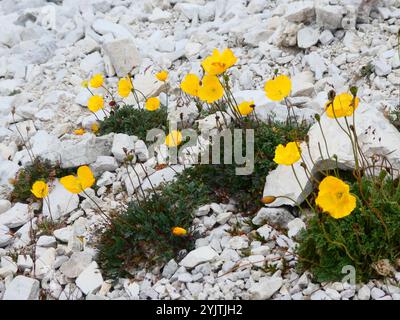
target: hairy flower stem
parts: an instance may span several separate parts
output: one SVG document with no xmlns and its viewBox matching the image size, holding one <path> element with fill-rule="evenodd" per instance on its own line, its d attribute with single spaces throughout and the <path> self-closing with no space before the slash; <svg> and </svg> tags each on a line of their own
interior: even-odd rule
<svg viewBox="0 0 400 320">
<path fill-rule="evenodd" d="M 103 210 L 93 198 L 84 190 L 82 192 L 92 201 L 99 210 L 102 216 L 105 220 L 110 226 L 112 225 L 112 221 L 111 219 Z"/>
<path fill-rule="evenodd" d="M 21 139 L 22 143 L 22 144 L 26 149 L 29 157 L 32 163 L 34 162 L 35 158 L 35 157 L 32 151 L 28 146 L 21 132 L 18 127 L 17 123 L 15 119 L 15 112 L 13 109 L 12 114 L 13 122 L 15 123 L 15 127 Z M 26 138 L 29 140 L 29 137 Z"/>
<path fill-rule="evenodd" d="M 158 195 L 150 178 L 142 163 L 139 162 L 139 166 L 140 165 L 142 169 L 145 174 L 146 178 L 147 178 L 152 189 L 155 196 L 158 197 Z M 132 167 L 132 164 L 131 165 Z"/>
<path fill-rule="evenodd" d="M 138 174 L 135 168 L 133 168 L 135 167 L 131 165 L 132 168 L 135 173 L 138 180 L 139 186 L 140 189 L 143 195 L 144 201 L 146 202 L 147 200 L 146 195 L 142 187 L 140 176 Z"/>
<path fill-rule="evenodd" d="M 215 109 L 216 110 L 220 112 L 224 121 L 224 122 L 226 126 L 227 127 L 228 127 L 228 123 L 226 117 L 225 118 L 225 113 L 222 107 L 216 102 L 215 102 L 211 104 L 211 108 L 214 107 Z M 220 119 L 216 119 L 217 123 L 219 120 Z M 221 127 L 222 129 L 222 126 Z"/>
<path fill-rule="evenodd" d="M 95 112 L 92 112 L 95 117 L 98 121 L 101 121 L 98 117 Z"/>
<path fill-rule="evenodd" d="M 45 197 L 44 200 L 45 201 L 46 201 L 49 211 L 50 217 L 51 222 L 52 222 L 54 221 L 52 216 L 50 203 L 50 199 L 49 197 Z"/>
<path fill-rule="evenodd" d="M 135 88 L 133 89 L 136 93 L 137 91 L 143 98 L 145 102 L 147 99 L 147 98 L 142 91 L 139 90 Z"/>
<path fill-rule="evenodd" d="M 299 185 L 303 196 L 304 196 L 306 202 L 311 209 L 313 208 L 313 207 L 309 201 L 306 196 L 305 191 L 298 177 L 295 169 L 294 168 L 293 164 L 291 164 L 291 166 L 292 170 L 297 182 L 298 182 Z"/>
<path fill-rule="evenodd" d="M 112 92 L 111 93 L 109 89 L 107 89 L 103 84 L 101 87 L 106 90 L 111 97 L 112 100 L 114 100 L 114 96 Z"/>
<path fill-rule="evenodd" d="M 135 196 L 139 204 L 140 204 L 139 196 L 138 195 L 136 191 L 136 189 L 133 182 L 129 172 L 128 166 L 125 162 L 125 166 L 128 176 L 129 179 L 133 189 L 133 193 Z M 139 182 L 140 184 L 140 181 Z"/>
</svg>

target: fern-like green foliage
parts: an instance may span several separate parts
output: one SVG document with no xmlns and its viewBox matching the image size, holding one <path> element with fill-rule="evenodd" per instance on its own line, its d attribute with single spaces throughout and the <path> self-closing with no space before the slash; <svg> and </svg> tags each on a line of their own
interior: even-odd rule
<svg viewBox="0 0 400 320">
<path fill-rule="evenodd" d="M 310 270 L 318 281 L 340 280 L 346 275 L 341 273 L 343 266 L 350 265 L 355 267 L 357 281 L 364 281 L 379 276 L 372 265 L 382 259 L 388 259 L 393 263 L 400 253 L 400 192 L 399 181 L 387 177 L 383 174 L 378 178 L 362 178 L 361 188 L 357 182 L 352 183 L 351 190 L 357 197 L 357 207 L 349 216 L 337 220 L 324 213 L 314 214 L 308 223 L 307 230 L 300 235 L 300 245 L 298 249 L 299 259 L 299 267 L 301 271 Z"/>
<path fill-rule="evenodd" d="M 124 133 L 130 135 L 135 135 L 139 137 L 139 139 L 146 141 L 146 135 L 148 131 L 154 128 L 158 128 L 167 131 L 167 108 L 163 106 L 154 111 L 149 111 L 145 109 L 136 109 L 129 105 L 118 108 L 116 111 L 114 111 L 100 123 L 99 134 L 104 135 L 112 132 L 117 133 Z"/>
<path fill-rule="evenodd" d="M 161 192 L 144 201 L 130 203 L 127 211 L 113 221 L 113 226 L 103 233 L 99 242 L 99 261 L 104 271 L 110 276 L 124 275 L 129 268 L 140 266 L 149 266 L 161 261 L 166 261 L 175 257 L 180 250 L 185 249 L 190 250 L 193 246 L 194 240 L 193 235 L 186 237 L 177 237 L 172 234 L 172 228 L 178 226 L 187 229 L 191 226 L 194 210 L 202 204 L 209 202 L 213 197 L 213 192 L 204 184 L 193 178 L 193 168 L 189 168 L 181 174 L 175 182 L 165 185 Z"/>
</svg>

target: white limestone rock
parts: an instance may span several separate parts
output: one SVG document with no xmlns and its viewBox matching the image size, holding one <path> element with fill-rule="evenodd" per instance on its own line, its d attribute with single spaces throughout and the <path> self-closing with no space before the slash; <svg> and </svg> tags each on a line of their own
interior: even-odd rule
<svg viewBox="0 0 400 320">
<path fill-rule="evenodd" d="M 92 257 L 89 253 L 83 252 L 74 252 L 69 260 L 65 262 L 61 265 L 60 270 L 65 276 L 72 279 L 77 277 L 90 265 L 92 261 Z"/>
<path fill-rule="evenodd" d="M 373 63 L 374 69 L 375 74 L 378 76 L 385 76 L 390 74 L 392 70 L 392 68 L 390 64 L 385 61 L 381 59 L 380 59 L 378 60 L 377 60 Z"/>
<path fill-rule="evenodd" d="M 285 14 L 284 16 L 288 21 L 296 23 L 311 22 L 313 22 L 315 17 L 315 11 L 314 2 L 312 1 L 297 1 L 289 4 Z"/>
<path fill-rule="evenodd" d="M 90 265 L 86 267 L 76 280 L 76 285 L 80 288 L 82 292 L 86 295 L 90 293 L 93 293 L 101 287 L 103 283 L 103 279 L 100 271 L 96 262 L 94 260 Z"/>
<path fill-rule="evenodd" d="M 15 179 L 16 175 L 20 168 L 20 167 L 17 163 L 7 160 L 0 160 L 0 198 L 5 199 L 9 196 L 8 195 L 14 188 L 11 182 L 10 183 L 10 179 Z"/>
<path fill-rule="evenodd" d="M 0 215 L 0 225 L 3 225 L 9 228 L 15 228 L 23 225 L 29 221 L 29 220 L 33 215 L 33 213 L 30 213 L 29 206 L 26 204 L 20 203 L 16 203 L 13 207 L 8 210 Z"/>
<path fill-rule="evenodd" d="M 305 27 L 301 29 L 300 29 L 297 34 L 297 43 L 298 47 L 305 49 L 311 47 L 317 43 L 319 39 L 320 34 L 318 30 L 311 27 Z"/>
<path fill-rule="evenodd" d="M 56 247 L 57 243 L 56 238 L 52 236 L 43 235 L 42 237 L 41 235 L 37 241 L 36 245 L 42 247 Z"/>
<path fill-rule="evenodd" d="M 80 65 L 80 69 L 86 73 L 86 74 L 93 73 L 93 74 L 100 73 L 104 73 L 104 63 L 102 58 L 99 52 L 96 51 L 92 53 L 87 55 L 81 60 Z"/>
<path fill-rule="evenodd" d="M 59 220 L 78 208 L 79 204 L 79 197 L 77 194 L 73 194 L 66 190 L 64 186 L 60 184 L 59 180 L 56 179 L 52 188 L 48 195 L 49 201 L 43 201 L 43 215 L 54 220 Z M 51 203 L 49 208 L 48 203 Z"/>
<path fill-rule="evenodd" d="M 348 48 L 351 53 L 359 53 L 364 45 L 364 43 L 360 37 L 353 31 L 347 31 L 344 38 L 343 39 L 343 44 L 344 44 L 346 48 Z"/>
<path fill-rule="evenodd" d="M 38 300 L 39 298 L 40 284 L 38 280 L 20 275 L 13 279 L 6 289 L 4 295 L 3 300 Z"/>
<path fill-rule="evenodd" d="M 5 199 L 1 199 L 0 202 L 0 214 L 5 212 L 10 209 L 12 205 L 10 201 Z"/>
<path fill-rule="evenodd" d="M 255 300 L 266 300 L 272 297 L 281 287 L 283 283 L 283 279 L 280 277 L 264 277 L 260 279 L 258 283 L 254 283 L 249 289 L 249 293 L 251 294 L 251 298 Z"/>
<path fill-rule="evenodd" d="M 336 29 L 341 28 L 342 19 L 345 11 L 343 7 L 338 5 L 328 5 L 323 3 L 323 0 L 318 0 L 315 7 L 316 17 L 316 21 L 319 26 L 332 30 Z"/>
<path fill-rule="evenodd" d="M 142 140 L 138 140 L 137 142 L 136 140 L 134 147 L 135 153 L 139 161 L 144 162 L 148 160 L 149 158 L 149 152 L 147 147 L 144 141 Z"/>
<path fill-rule="evenodd" d="M 55 230 L 54 231 L 53 233 L 57 240 L 61 241 L 62 242 L 67 243 L 73 234 L 73 230 L 72 226 L 69 226 Z"/>
<path fill-rule="evenodd" d="M 32 259 L 30 255 L 18 255 L 17 261 L 17 265 L 19 270 L 23 271 L 27 269 L 32 269 L 34 264 Z"/>
<path fill-rule="evenodd" d="M 311 53 L 305 56 L 304 59 L 306 62 L 310 67 L 311 71 L 313 71 L 315 76 L 315 79 L 318 80 L 322 79 L 324 74 L 327 70 L 327 67 L 324 59 L 316 52 L 311 52 Z"/>
<path fill-rule="evenodd" d="M 163 183 L 166 183 L 174 180 L 176 176 L 176 174 L 181 172 L 186 168 L 182 165 L 172 165 L 171 167 L 167 167 L 163 169 L 154 172 L 154 173 L 150 174 L 148 178 L 144 178 L 141 186 L 143 190 L 147 190 L 152 189 L 152 185 L 155 189 Z"/>
<path fill-rule="evenodd" d="M 129 39 L 120 39 L 107 42 L 103 45 L 104 50 L 107 55 L 110 59 L 112 65 L 118 77 L 124 77 L 136 67 L 141 65 L 141 57 L 132 39 L 128 38 Z"/>
<path fill-rule="evenodd" d="M 110 21 L 105 19 L 96 19 L 92 25 L 92 28 L 98 33 L 104 35 L 111 33 L 114 37 L 116 39 L 133 39 L 133 35 L 132 34 L 128 29 L 121 25 Z"/>
<path fill-rule="evenodd" d="M 186 268 L 193 268 L 198 265 L 206 262 L 210 262 L 217 258 L 218 256 L 217 252 L 214 250 L 209 246 L 203 246 L 189 252 L 187 256 L 178 264 Z"/>
<path fill-rule="evenodd" d="M 13 237 L 11 233 L 10 232 L 9 228 L 4 225 L 0 225 L 0 248 L 5 247 L 12 242 Z"/>
<path fill-rule="evenodd" d="M 80 139 L 68 139 L 61 141 L 59 153 L 62 168 L 71 168 L 90 164 L 96 161 L 99 156 L 109 156 L 111 153 L 111 149 L 113 138 L 113 133 L 106 135 L 98 137 L 90 133 L 86 133 L 86 134 L 82 136 L 78 136 Z"/>
<path fill-rule="evenodd" d="M 117 160 L 122 162 L 126 157 L 127 155 L 124 150 L 125 149 L 130 154 L 132 153 L 130 152 L 135 150 L 135 142 L 139 139 L 135 136 L 130 136 L 126 134 L 119 133 L 114 135 L 111 152 Z"/>
<path fill-rule="evenodd" d="M 329 30 L 325 30 L 320 34 L 319 39 L 319 41 L 324 45 L 329 45 L 334 39 L 334 37 L 331 31 Z"/>
<path fill-rule="evenodd" d="M 358 291 L 358 295 L 357 295 L 359 300 L 369 300 L 371 295 L 371 291 L 369 287 L 367 285 L 363 285 Z"/>
<path fill-rule="evenodd" d="M 172 15 L 170 12 L 161 10 L 160 8 L 156 7 L 153 11 L 151 15 L 149 17 L 149 21 L 156 23 L 162 23 L 166 22 L 170 20 Z"/>
<path fill-rule="evenodd" d="M 35 261 L 35 277 L 38 279 L 43 279 L 44 276 L 53 270 L 55 261 L 56 253 L 56 252 L 55 248 L 48 248 L 48 249 L 38 256 L 36 260 Z"/>
<path fill-rule="evenodd" d="M 95 162 L 90 165 L 91 169 L 93 172 L 96 177 L 106 171 L 111 172 L 115 171 L 118 167 L 118 164 L 115 158 L 111 156 L 98 156 Z"/>
<path fill-rule="evenodd" d="M 294 219 L 288 223 L 288 237 L 293 238 L 295 238 L 301 230 L 305 229 L 306 227 L 305 223 L 299 218 L 296 218 Z"/>
<path fill-rule="evenodd" d="M 280 227 L 281 228 L 287 228 L 290 221 L 294 219 L 294 217 L 287 209 L 283 208 L 261 208 L 257 213 L 255 217 L 251 221 L 256 225 L 261 225 L 265 223 L 267 223 L 271 225 L 276 225 Z"/>
<path fill-rule="evenodd" d="M 295 74 L 292 78 L 292 84 L 291 97 L 306 96 L 310 97 L 313 95 L 314 91 L 314 77 L 312 72 L 310 71 L 303 71 L 303 72 Z"/>
</svg>

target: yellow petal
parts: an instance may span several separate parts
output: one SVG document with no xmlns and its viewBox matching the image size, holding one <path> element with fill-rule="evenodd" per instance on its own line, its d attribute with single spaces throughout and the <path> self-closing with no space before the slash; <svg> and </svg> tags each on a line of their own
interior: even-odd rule
<svg viewBox="0 0 400 320">
<path fill-rule="evenodd" d="M 149 111 L 154 111 L 160 108 L 160 103 L 159 99 L 155 97 L 150 97 L 152 98 L 148 98 L 145 103 L 145 108 Z"/>
<path fill-rule="evenodd" d="M 223 97 L 224 91 L 224 90 L 218 78 L 218 77 L 210 75 L 205 75 L 202 80 L 202 84 L 200 88 L 199 87 L 198 95 L 200 99 L 209 103 L 212 103 L 218 100 Z"/>
<path fill-rule="evenodd" d="M 92 88 L 98 88 L 102 86 L 104 81 L 102 74 L 96 74 L 91 78 L 89 83 Z"/>
<path fill-rule="evenodd" d="M 161 71 L 157 73 L 156 74 L 156 78 L 160 81 L 166 81 L 168 77 L 168 72 L 164 70 L 162 71 Z"/>
<path fill-rule="evenodd" d="M 91 170 L 88 166 L 82 166 L 78 168 L 77 173 L 79 182 L 83 190 L 84 190 L 87 188 L 89 188 L 94 184 L 95 180 L 95 179 Z"/>
<path fill-rule="evenodd" d="M 76 177 L 72 175 L 68 175 L 68 176 L 63 177 L 60 179 L 60 183 L 70 192 L 75 194 L 79 193 L 83 191 L 82 187 Z"/>
<path fill-rule="evenodd" d="M 88 106 L 89 110 L 95 113 L 96 112 L 104 107 L 104 101 L 102 97 L 97 95 L 93 95 L 95 96 L 90 97 L 88 101 Z"/>
<path fill-rule="evenodd" d="M 246 116 L 251 113 L 254 109 L 254 101 L 251 101 L 249 102 L 246 101 L 241 103 L 237 106 L 238 113 L 239 112 L 241 115 Z"/>
<path fill-rule="evenodd" d="M 285 146 L 281 145 L 283 144 L 278 145 L 275 151 L 275 155 L 274 159 L 273 159 L 275 163 L 283 165 L 291 165 L 298 161 L 301 157 L 301 151 L 298 143 L 296 142 L 290 142 Z"/>
<path fill-rule="evenodd" d="M 290 93 L 291 89 L 291 81 L 287 76 L 283 75 L 279 75 L 274 79 L 272 79 L 266 82 L 265 87 L 266 96 L 270 99 L 274 101 L 280 101 L 287 97 Z"/>
<path fill-rule="evenodd" d="M 200 80 L 197 75 L 193 74 L 187 74 L 181 83 L 180 88 L 186 93 L 192 96 L 198 96 L 198 92 L 200 85 Z"/>
<path fill-rule="evenodd" d="M 182 140 L 182 135 L 180 131 L 174 130 L 169 134 L 167 135 L 166 140 L 165 142 L 168 147 L 175 147 L 181 144 Z"/>
<path fill-rule="evenodd" d="M 333 102 L 329 101 L 325 104 L 327 116 L 331 118 L 338 118 L 347 116 L 351 116 L 357 108 L 359 103 L 359 98 L 352 95 L 348 93 L 341 93 L 343 94 L 336 95 Z"/>
<path fill-rule="evenodd" d="M 42 181 L 36 181 L 32 186 L 31 192 L 36 196 L 34 197 L 41 198 L 39 199 L 46 197 L 48 194 L 48 187 L 46 183 Z"/>
<path fill-rule="evenodd" d="M 131 92 L 131 91 L 133 88 L 131 81 L 129 78 L 123 78 L 119 80 L 118 85 L 118 93 L 120 96 L 125 98 L 128 97 Z"/>
<path fill-rule="evenodd" d="M 179 227 L 174 227 L 172 231 L 173 235 L 178 236 L 185 236 L 187 234 L 187 230 L 183 228 Z"/>
</svg>

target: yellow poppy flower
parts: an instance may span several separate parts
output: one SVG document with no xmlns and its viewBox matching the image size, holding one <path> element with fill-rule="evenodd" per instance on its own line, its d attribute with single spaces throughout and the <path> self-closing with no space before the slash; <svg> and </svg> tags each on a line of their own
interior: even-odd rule
<svg viewBox="0 0 400 320">
<path fill-rule="evenodd" d="M 87 80 L 83 80 L 81 83 L 81 86 L 84 88 L 88 88 L 89 83 L 88 82 Z"/>
<path fill-rule="evenodd" d="M 33 193 L 36 198 L 40 198 L 41 199 L 47 196 L 48 194 L 48 186 L 45 182 L 41 181 L 36 181 L 32 186 L 31 192 Z"/>
<path fill-rule="evenodd" d="M 91 126 L 91 130 L 93 133 L 97 133 L 99 130 L 99 124 L 98 126 L 97 122 L 93 123 Z"/>
<path fill-rule="evenodd" d="M 202 80 L 202 84 L 200 87 L 198 91 L 198 95 L 200 99 L 209 103 L 212 103 L 218 100 L 223 97 L 224 91 L 224 90 L 218 78 L 218 77 L 211 75 L 205 75 Z"/>
<path fill-rule="evenodd" d="M 91 78 L 89 83 L 92 88 L 98 88 L 102 86 L 104 81 L 102 74 L 96 74 Z"/>
<path fill-rule="evenodd" d="M 333 176 L 326 176 L 321 182 L 319 186 L 319 192 L 317 197 L 315 201 L 318 206 L 325 212 L 326 212 L 334 218 L 337 219 L 345 217 L 349 215 L 356 207 L 356 197 L 349 192 L 350 189 L 348 184 L 337 178 Z"/>
<path fill-rule="evenodd" d="M 162 71 L 161 71 L 157 73 L 156 74 L 156 78 L 160 81 L 166 81 L 168 77 L 168 72 L 164 70 Z"/>
<path fill-rule="evenodd" d="M 154 111 L 160 108 L 160 103 L 159 99 L 155 97 L 150 97 L 152 98 L 148 98 L 145 103 L 145 108 L 149 111 Z"/>
<path fill-rule="evenodd" d="M 97 95 L 93 95 L 95 96 L 90 97 L 88 101 L 88 107 L 90 111 L 95 112 L 96 112 L 104 107 L 104 101 L 102 97 Z"/>
<path fill-rule="evenodd" d="M 128 97 L 131 92 L 133 88 L 133 86 L 131 80 L 127 77 L 119 80 L 118 85 L 118 93 L 120 96 L 125 98 Z"/>
<path fill-rule="evenodd" d="M 226 48 L 221 54 L 218 49 L 214 49 L 212 55 L 205 58 L 203 62 L 202 61 L 202 66 L 207 74 L 212 75 L 218 75 L 224 72 L 238 61 L 231 49 Z"/>
<path fill-rule="evenodd" d="M 95 179 L 92 172 L 88 166 L 82 166 L 78 168 L 77 172 L 77 176 L 71 175 L 65 176 L 60 179 L 60 183 L 70 192 L 75 194 L 83 192 L 85 189 L 89 188 L 94 184 L 95 180 Z"/>
<path fill-rule="evenodd" d="M 165 142 L 168 147 L 175 147 L 181 144 L 182 142 L 182 135 L 180 131 L 174 130 L 172 132 L 167 135 Z"/>
<path fill-rule="evenodd" d="M 86 131 L 82 128 L 74 130 L 74 132 L 72 132 L 76 135 L 83 135 Z"/>
<path fill-rule="evenodd" d="M 274 159 L 273 159 L 275 163 L 283 165 L 291 165 L 298 161 L 302 155 L 300 154 L 301 150 L 298 142 L 290 142 L 285 146 L 281 145 L 283 144 L 278 145 L 275 151 L 275 155 Z"/>
<path fill-rule="evenodd" d="M 254 101 L 247 101 L 240 103 L 236 108 L 236 109 L 242 116 L 246 116 L 251 113 L 254 109 L 255 105 L 254 106 Z"/>
<path fill-rule="evenodd" d="M 193 74 L 187 74 L 183 80 L 180 85 L 180 88 L 186 93 L 192 96 L 198 96 L 198 92 L 200 85 L 200 80 L 197 75 Z"/>
<path fill-rule="evenodd" d="M 331 118 L 338 118 L 347 116 L 351 116 L 357 108 L 359 103 L 359 98 L 352 95 L 348 93 L 343 93 L 338 95 L 334 98 L 333 102 L 329 101 L 325 104 L 326 112 L 327 116 Z"/>
<path fill-rule="evenodd" d="M 285 75 L 280 75 L 272 79 L 267 81 L 265 85 L 264 89 L 268 98 L 274 101 L 280 101 L 285 98 L 290 94 L 291 88 L 291 80 Z"/>
<path fill-rule="evenodd" d="M 176 236 L 185 236 L 187 234 L 187 230 L 181 227 L 174 227 L 172 230 L 173 235 Z"/>
</svg>

